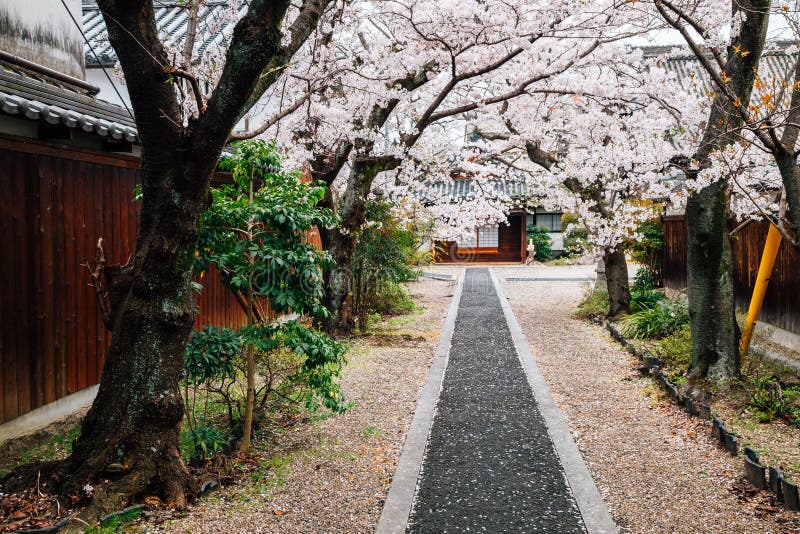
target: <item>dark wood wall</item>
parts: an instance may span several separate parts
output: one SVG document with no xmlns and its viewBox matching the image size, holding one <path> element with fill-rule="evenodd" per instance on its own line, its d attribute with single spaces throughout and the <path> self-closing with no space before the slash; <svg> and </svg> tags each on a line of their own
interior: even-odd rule
<svg viewBox="0 0 800 534">
<path fill-rule="evenodd" d="M 797 271 L 800 266 L 800 252 L 784 240 L 781 245 L 759 318 L 760 322 L 768 323 L 789 331 L 800 334 L 800 278 Z M 736 305 L 743 312 L 748 309 L 769 227 L 767 221 L 749 223 L 733 240 L 733 263 Z M 665 217 L 664 222 L 665 229 L 664 252 L 664 277 L 666 286 L 675 289 L 684 289 L 687 283 L 686 242 L 686 226 L 683 217 Z"/>
<path fill-rule="evenodd" d="M 498 249 L 480 248 L 459 248 L 453 241 L 435 241 L 435 262 L 440 263 L 496 262 L 524 262 L 523 250 L 524 246 L 523 240 L 525 215 L 508 215 L 508 225 L 500 224 L 498 231 Z"/>
<path fill-rule="evenodd" d="M 108 264 L 126 263 L 134 249 L 140 204 L 133 201 L 134 187 L 139 181 L 138 158 L 63 149 L 42 143 L 0 137 L 0 423 L 4 422 L 99 382 L 110 335 L 101 321 L 87 273 L 81 264 L 94 257 L 96 238 L 103 237 Z M 201 312 L 196 324 L 238 326 L 244 323 L 245 315 L 229 291 L 222 286 L 218 272 L 211 271 L 200 280 L 204 287 L 198 303 Z"/>
</svg>

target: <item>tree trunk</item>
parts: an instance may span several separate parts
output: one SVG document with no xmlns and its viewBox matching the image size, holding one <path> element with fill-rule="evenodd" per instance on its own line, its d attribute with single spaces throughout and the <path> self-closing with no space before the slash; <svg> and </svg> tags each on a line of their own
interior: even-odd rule
<svg viewBox="0 0 800 534">
<path fill-rule="evenodd" d="M 732 270 L 731 244 L 727 226 L 729 197 L 726 190 L 727 181 L 720 181 L 691 196 L 687 203 L 686 216 L 688 235 L 687 249 L 688 261 L 688 291 L 692 337 L 692 355 L 689 374 L 700 379 L 706 377 L 718 382 L 730 379 L 738 375 L 740 364 L 738 347 L 740 333 L 736 319 Z"/>
<path fill-rule="evenodd" d="M 339 227 L 331 229 L 324 229 L 320 231 L 323 248 L 330 253 L 336 263 L 334 268 L 324 273 L 325 294 L 323 303 L 331 314 L 323 323 L 324 329 L 331 334 L 346 335 L 351 333 L 356 325 L 351 306 L 350 297 L 352 278 L 352 267 L 357 244 L 358 233 L 366 221 L 366 203 L 374 179 L 384 168 L 382 163 L 371 158 L 356 158 L 352 164 L 346 188 L 341 198 L 339 213 L 341 220 Z"/>
<path fill-rule="evenodd" d="M 93 486 L 93 505 L 86 519 L 91 520 L 125 506 L 132 496 L 156 495 L 171 506 L 182 507 L 190 497 L 195 482 L 182 463 L 179 448 L 179 433 L 184 410 L 178 387 L 188 336 L 193 326 L 196 306 L 191 283 L 192 266 L 197 236 L 197 223 L 203 212 L 213 163 L 206 167 L 205 181 L 201 167 L 175 160 L 175 152 L 169 152 L 168 157 L 145 158 L 142 171 L 145 187 L 141 220 L 129 287 L 113 313 L 114 323 L 112 339 L 97 397 L 82 424 L 81 434 L 74 444 L 72 455 L 55 469 L 53 483 L 62 496 L 87 496 L 86 485 Z M 187 175 L 195 178 L 192 190 L 183 190 L 176 184 L 187 183 Z"/>
<path fill-rule="evenodd" d="M 616 317 L 622 314 L 630 313 L 630 293 L 628 279 L 629 277 L 627 263 L 623 249 L 621 246 L 611 252 L 607 252 L 603 258 L 605 268 L 606 280 L 609 297 L 609 317 Z"/>
<path fill-rule="evenodd" d="M 323 304 L 330 314 L 322 323 L 322 327 L 328 334 L 347 335 L 353 330 L 355 323 L 349 298 L 351 279 L 351 270 L 356 244 L 355 236 L 343 232 L 338 228 L 320 230 L 323 248 L 329 253 L 336 263 L 334 267 L 326 271 L 323 276 L 325 292 L 323 300 Z"/>
</svg>

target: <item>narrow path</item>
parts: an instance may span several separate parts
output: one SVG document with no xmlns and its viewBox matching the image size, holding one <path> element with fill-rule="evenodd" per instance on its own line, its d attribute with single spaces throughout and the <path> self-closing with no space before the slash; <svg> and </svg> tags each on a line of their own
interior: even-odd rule
<svg viewBox="0 0 800 534">
<path fill-rule="evenodd" d="M 585 532 L 583 520 L 545 422 L 518 356 L 517 349 L 488 269 L 469 268 L 466 273 L 453 333 L 449 357 L 408 524 L 408 532 L 556 532 L 560 533 Z"/>
</svg>

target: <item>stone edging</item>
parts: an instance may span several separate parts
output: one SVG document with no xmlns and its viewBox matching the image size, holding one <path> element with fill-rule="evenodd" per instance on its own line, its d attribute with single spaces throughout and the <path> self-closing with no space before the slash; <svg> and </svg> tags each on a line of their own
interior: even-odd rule
<svg viewBox="0 0 800 534">
<path fill-rule="evenodd" d="M 421 470 L 430 431 L 432 425 L 448 359 L 465 276 L 463 267 L 457 275 L 458 282 L 451 301 L 433 361 L 418 401 L 415 413 L 406 438 L 376 530 L 376 534 L 398 534 L 405 533 L 415 494 L 419 475 Z"/>
<path fill-rule="evenodd" d="M 662 361 L 647 351 L 638 349 L 626 339 L 610 321 L 589 316 L 591 322 L 605 327 L 613 338 L 629 352 L 643 362 L 642 366 L 637 367 L 643 374 L 652 376 L 673 402 L 682 407 L 690 415 L 712 422 L 712 435 L 717 441 L 719 445 L 734 456 L 738 455 L 739 444 L 737 436 L 727 430 L 725 424 L 718 419 L 707 404 L 695 402 L 689 397 L 681 395 L 678 389 L 661 370 Z M 800 501 L 797 484 L 789 482 L 778 468 L 761 465 L 758 453 L 746 446 L 743 450 L 744 460 L 744 474 L 748 481 L 757 488 L 771 490 L 778 500 L 784 503 L 787 509 L 800 512 Z"/>
<path fill-rule="evenodd" d="M 536 360 L 530 351 L 527 341 L 509 304 L 501 283 L 492 268 L 490 274 L 520 361 L 537 403 L 538 408 L 544 419 L 551 439 L 562 466 L 569 485 L 575 498 L 585 526 L 589 534 L 611 534 L 619 531 L 594 481 L 550 392 Z"/>
</svg>

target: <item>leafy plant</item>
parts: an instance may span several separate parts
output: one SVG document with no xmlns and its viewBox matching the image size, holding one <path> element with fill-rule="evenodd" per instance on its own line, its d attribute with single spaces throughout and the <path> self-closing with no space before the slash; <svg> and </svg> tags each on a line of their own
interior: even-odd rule
<svg viewBox="0 0 800 534">
<path fill-rule="evenodd" d="M 629 242 L 627 247 L 635 261 L 643 266 L 644 269 L 649 273 L 651 280 L 651 287 L 661 287 L 663 284 L 663 269 L 662 265 L 663 251 L 664 228 L 660 218 L 655 218 L 640 223 L 637 229 L 638 238 Z"/>
<path fill-rule="evenodd" d="M 531 225 L 527 227 L 527 235 L 529 240 L 532 240 L 535 248 L 535 260 L 544 261 L 552 256 L 552 239 L 549 230 L 545 227 Z"/>
<path fill-rule="evenodd" d="M 672 334 L 689 321 L 688 310 L 685 304 L 677 301 L 668 301 L 659 303 L 628 316 L 621 320 L 621 333 L 627 337 L 635 339 L 657 339 Z"/>
<path fill-rule="evenodd" d="M 769 422 L 782 417 L 788 417 L 796 426 L 800 421 L 800 406 L 798 402 L 800 398 L 800 387 L 794 386 L 783 388 L 775 376 L 761 376 L 754 379 L 751 384 L 752 388 L 750 399 L 750 405 L 756 410 L 759 422 Z"/>
<path fill-rule="evenodd" d="M 668 366 L 684 370 L 688 368 L 691 358 L 691 353 L 692 345 L 690 324 L 686 323 L 670 335 L 666 336 L 659 340 L 653 350 L 656 356 L 662 359 Z"/>
<path fill-rule="evenodd" d="M 351 297 L 354 315 L 361 330 L 365 330 L 372 314 L 394 314 L 413 310 L 413 303 L 400 283 L 414 278 L 417 275 L 413 265 L 420 261 L 418 250 L 428 231 L 428 224 L 418 222 L 402 222 L 395 214 L 396 205 L 384 199 L 379 198 L 367 203 L 367 225 L 359 234 L 353 263 Z"/>
<path fill-rule="evenodd" d="M 632 291 L 631 296 L 631 310 L 634 312 L 643 311 L 652 308 L 658 303 L 666 299 L 666 296 L 663 292 L 651 290 L 644 291 Z"/>
<path fill-rule="evenodd" d="M 589 289 L 585 294 L 578 306 L 576 313 L 576 317 L 604 316 L 609 313 L 609 295 L 606 289 Z"/>
<path fill-rule="evenodd" d="M 580 224 L 579 216 L 575 213 L 569 212 L 564 212 L 561 218 L 561 227 L 563 231 L 563 244 L 566 254 L 571 255 L 579 255 L 584 253 L 587 249 L 588 231 L 585 227 Z"/>
<path fill-rule="evenodd" d="M 266 420 L 272 412 L 290 412 L 298 406 L 314 409 L 323 405 L 335 411 L 343 410 L 345 405 L 336 380 L 345 362 L 346 347 L 299 322 L 272 323 L 270 313 L 292 312 L 313 317 L 325 317 L 328 312 L 322 304 L 323 290 L 322 270 L 332 264 L 328 255 L 311 244 L 306 236 L 314 227 L 331 226 L 337 223 L 332 211 L 317 207 L 325 192 L 325 186 L 303 183 L 298 172 L 283 172 L 281 159 L 273 143 L 256 140 L 234 144 L 232 155 L 222 159 L 219 167 L 232 172 L 233 183 L 213 190 L 211 203 L 204 214 L 194 268 L 199 276 L 213 266 L 221 272 L 224 284 L 236 297 L 247 317 L 247 324 L 240 329 L 208 328 L 195 334 L 188 346 L 184 366 L 184 394 L 187 398 L 187 419 L 194 452 L 205 455 L 220 448 L 222 440 L 213 421 L 215 408 L 224 407 L 230 434 L 241 435 L 239 450 L 248 450 L 254 424 Z"/>
<path fill-rule="evenodd" d="M 646 268 L 639 268 L 634 277 L 634 283 L 631 289 L 634 292 L 641 292 L 652 291 L 654 288 L 653 272 Z"/>
</svg>

